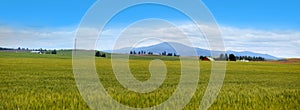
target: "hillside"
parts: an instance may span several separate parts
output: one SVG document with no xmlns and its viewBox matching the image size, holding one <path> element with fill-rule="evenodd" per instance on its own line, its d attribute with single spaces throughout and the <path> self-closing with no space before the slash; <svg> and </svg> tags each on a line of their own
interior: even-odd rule
<svg viewBox="0 0 300 110">
<path fill-rule="evenodd" d="M 161 43 L 149 46 L 143 47 L 132 48 L 130 47 L 114 50 L 105 50 L 105 52 L 121 53 L 126 54 L 131 52 L 129 51 L 137 51 L 135 52 L 142 51 L 153 52 L 154 54 L 158 54 L 164 52 L 164 51 L 168 53 L 175 53 L 182 56 L 194 56 L 192 49 L 195 49 L 196 51 L 196 55 L 199 56 L 211 56 L 211 54 L 210 50 L 199 48 L 189 47 L 189 46 L 178 43 L 172 42 L 165 42 Z M 258 53 L 247 51 L 238 52 L 236 51 L 228 51 L 225 53 L 229 54 L 233 54 L 237 56 L 249 56 L 262 57 L 268 60 L 278 60 L 278 58 L 274 56 L 266 54 Z M 175 49 L 176 47 L 177 51 Z"/>
</svg>

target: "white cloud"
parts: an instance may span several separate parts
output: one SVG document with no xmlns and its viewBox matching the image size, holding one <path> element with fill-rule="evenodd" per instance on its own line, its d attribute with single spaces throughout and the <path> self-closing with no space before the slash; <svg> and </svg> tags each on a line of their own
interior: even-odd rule
<svg viewBox="0 0 300 110">
<path fill-rule="evenodd" d="M 185 37 L 193 34 L 193 36 L 200 36 L 195 34 L 197 34 L 196 31 L 190 32 L 186 30 L 191 29 L 193 28 L 180 29 L 186 26 L 175 26 L 175 24 L 172 24 L 154 19 L 155 20 L 151 19 L 150 20 L 146 20 L 142 22 L 137 22 L 122 30 L 120 29 L 109 29 L 103 32 L 103 36 L 100 37 L 98 48 L 106 47 L 110 49 L 114 48 L 115 49 L 136 46 L 140 47 L 141 46 L 147 46 L 155 44 L 161 42 L 178 42 L 183 43 L 187 45 L 191 45 L 191 44 L 188 40 L 192 40 L 199 39 L 201 38 L 192 37 L 188 39 Z"/>
<path fill-rule="evenodd" d="M 282 30 L 272 31 L 249 29 L 241 29 L 230 27 L 222 27 L 223 36 L 225 43 L 226 46 L 228 50 L 247 51 L 251 51 L 256 52 L 265 53 L 273 55 L 280 57 L 300 57 L 300 51 L 298 48 L 300 45 L 300 43 L 298 42 L 300 38 L 300 32 L 298 31 L 290 31 Z"/>
<path fill-rule="evenodd" d="M 300 57 L 300 31 L 275 30 L 277 31 L 269 30 L 243 29 L 226 26 L 221 26 L 221 30 L 224 40 L 225 46 L 227 50 L 242 51 L 250 51 L 269 54 L 279 57 Z M 158 38 L 162 38 L 164 40 L 172 42 L 182 42 L 188 45 L 192 45 L 203 48 L 208 48 L 206 40 L 201 32 L 198 31 L 197 27 L 189 24 L 183 25 L 177 25 L 176 27 L 171 25 L 164 25 L 159 27 L 145 26 L 135 26 L 131 27 L 126 30 L 117 29 L 111 28 L 103 31 L 102 35 L 97 44 L 97 48 L 103 50 L 111 49 L 114 45 L 120 45 L 119 48 L 124 47 L 128 47 L 128 42 L 143 42 L 139 41 L 146 37 Z M 4 27 L 0 27 L 0 46 L 5 47 L 12 47 L 16 48 L 20 46 L 20 47 L 31 48 L 73 48 L 76 33 L 76 29 L 74 28 L 45 29 L 41 30 L 37 29 L 20 29 Z M 91 28 L 84 28 L 83 31 L 82 37 L 88 39 L 87 36 L 92 36 L 91 40 L 95 40 L 99 33 L 97 29 Z M 201 28 L 207 30 L 206 34 L 210 35 L 214 35 L 218 30 L 206 25 L 201 26 Z M 150 38 L 151 42 L 144 42 L 143 45 L 138 45 L 141 46 L 151 45 L 159 42 Z M 185 37 L 185 35 L 189 36 L 189 40 L 193 43 L 189 43 Z M 115 44 L 115 42 L 118 38 L 119 35 L 121 35 L 119 39 L 120 41 L 119 43 Z"/>
<path fill-rule="evenodd" d="M 54 31 L 48 30 L 44 30 L 24 29 L 18 29 L 1 27 L 0 30 L 0 46 L 7 47 L 11 47 L 15 48 L 19 47 L 30 48 L 56 48 L 72 48 L 73 38 L 75 30 L 58 30 Z"/>
</svg>

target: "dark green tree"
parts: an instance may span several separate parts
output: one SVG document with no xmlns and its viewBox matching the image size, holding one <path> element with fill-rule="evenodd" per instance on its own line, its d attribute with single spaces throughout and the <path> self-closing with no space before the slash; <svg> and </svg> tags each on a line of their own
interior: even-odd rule
<svg viewBox="0 0 300 110">
<path fill-rule="evenodd" d="M 229 54 L 229 60 L 232 61 L 236 61 L 236 58 L 234 54 Z"/>
<path fill-rule="evenodd" d="M 205 56 L 200 56 L 199 58 L 200 60 L 204 60 Z"/>
<path fill-rule="evenodd" d="M 57 51 L 55 49 L 50 53 L 53 54 L 57 54 Z"/>
<path fill-rule="evenodd" d="M 96 57 L 100 57 L 101 56 L 100 51 L 96 51 L 95 55 Z"/>
<path fill-rule="evenodd" d="M 107 56 L 105 55 L 107 54 L 103 53 L 102 52 L 101 57 L 105 57 L 104 58 Z"/>
<path fill-rule="evenodd" d="M 167 55 L 166 51 L 165 51 L 161 53 L 161 55 L 166 56 Z"/>
</svg>

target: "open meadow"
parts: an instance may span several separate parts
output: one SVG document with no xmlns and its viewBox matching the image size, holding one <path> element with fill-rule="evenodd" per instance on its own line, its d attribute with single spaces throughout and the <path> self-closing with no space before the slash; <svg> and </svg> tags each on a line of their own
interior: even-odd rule
<svg viewBox="0 0 300 110">
<path fill-rule="evenodd" d="M 57 55 L 22 53 L 12 53 L 0 52 L 0 110 L 17 109 L 90 109 L 85 102 L 78 91 L 72 70 L 72 61 L 71 50 L 64 53 L 58 52 Z M 235 109 L 300 109 L 300 61 L 294 61 L 289 63 L 273 62 L 227 62 L 227 68 L 226 75 L 223 86 L 217 98 L 209 109 L 226 109 L 230 110 Z M 168 70 L 166 79 L 160 88 L 150 93 L 144 94 L 136 93 L 128 90 L 121 85 L 116 79 L 113 73 L 110 58 L 96 58 L 96 67 L 101 82 L 112 97 L 120 103 L 134 107 L 149 107 L 157 105 L 168 99 L 172 94 L 176 88 L 180 77 L 180 62 L 177 57 L 145 56 L 132 56 L 130 62 L 130 67 L 133 74 L 138 80 L 143 81 L 147 80 L 150 76 L 148 69 L 151 59 L 162 59 L 166 65 Z M 198 109 L 203 95 L 207 86 L 210 73 L 211 62 L 205 61 L 200 61 L 200 79 L 197 90 L 190 102 L 185 109 Z"/>
</svg>

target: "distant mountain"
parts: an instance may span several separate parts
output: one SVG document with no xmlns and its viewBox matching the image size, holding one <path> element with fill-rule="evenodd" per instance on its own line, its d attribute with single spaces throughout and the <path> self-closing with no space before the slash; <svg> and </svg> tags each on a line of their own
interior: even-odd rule
<svg viewBox="0 0 300 110">
<path fill-rule="evenodd" d="M 165 51 L 167 53 L 176 53 L 177 55 L 186 56 L 192 56 L 196 54 L 196 55 L 202 54 L 208 56 L 210 56 L 210 51 L 208 50 L 198 48 L 197 47 L 195 52 L 194 49 L 196 49 L 189 46 L 178 43 L 172 42 L 164 42 L 162 43 L 161 43 L 149 46 L 144 47 L 132 48 L 129 47 L 116 50 L 107 50 L 104 52 L 121 53 L 130 53 L 130 51 L 134 51 L 137 52 L 141 51 L 152 52 L 155 54 L 159 54 Z M 194 52 L 195 54 L 193 54 Z"/>
<path fill-rule="evenodd" d="M 152 52 L 155 54 L 158 54 L 164 52 L 164 51 L 168 53 L 176 53 L 177 55 L 186 56 L 192 56 L 195 54 L 191 54 L 196 50 L 196 55 L 201 56 L 211 56 L 211 54 L 210 50 L 198 48 L 194 48 L 183 44 L 172 42 L 164 42 L 162 43 L 161 43 L 149 46 L 143 47 L 131 48 L 129 47 L 116 50 L 107 50 L 104 52 L 122 53 L 130 53 L 130 51 L 134 51 L 137 52 L 141 51 Z M 233 54 L 237 56 L 251 56 L 262 57 L 269 60 L 275 60 L 279 59 L 277 57 L 266 54 L 257 53 L 246 51 L 240 52 L 232 51 L 228 51 L 225 53 L 229 54 Z M 177 51 L 175 50 L 176 48 L 177 50 Z"/>
</svg>

